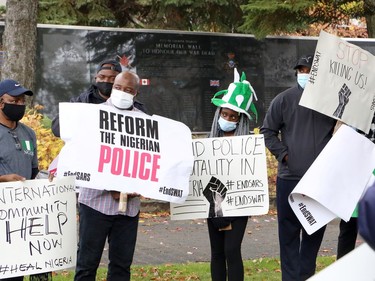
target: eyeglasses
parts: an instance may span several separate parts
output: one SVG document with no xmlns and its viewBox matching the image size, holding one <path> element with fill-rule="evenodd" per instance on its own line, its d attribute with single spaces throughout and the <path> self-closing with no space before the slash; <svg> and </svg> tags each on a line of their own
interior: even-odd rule
<svg viewBox="0 0 375 281">
<path fill-rule="evenodd" d="M 11 135 L 13 138 L 15 142 L 15 145 L 17 150 L 21 150 L 22 148 L 21 143 L 18 137 L 14 132 L 10 131 L 8 131 Z"/>
</svg>

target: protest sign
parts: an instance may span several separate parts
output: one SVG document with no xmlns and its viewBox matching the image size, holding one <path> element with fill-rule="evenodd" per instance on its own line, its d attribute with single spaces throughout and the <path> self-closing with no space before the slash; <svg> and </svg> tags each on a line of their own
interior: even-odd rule
<svg viewBox="0 0 375 281">
<path fill-rule="evenodd" d="M 0 183 L 0 247 L 1 251 L 0 260 L 0 278 L 12 277 L 59 270 L 76 266 L 77 238 L 76 199 L 74 177 L 66 177 L 62 179 L 54 179 L 52 183 L 45 179 Z"/>
<path fill-rule="evenodd" d="M 375 146 L 371 141 L 348 126 L 342 125 L 322 151 L 299 182 L 289 197 L 289 203 L 301 223 L 308 234 L 312 234 L 333 219 L 339 217 L 348 222 L 359 200 L 370 180 L 373 179 L 372 173 L 374 169 L 375 157 Z"/>
<path fill-rule="evenodd" d="M 60 132 L 65 144 L 60 153 L 57 166 L 57 177 L 75 175 L 77 186 L 98 189 L 108 189 L 123 192 L 137 192 L 145 197 L 174 202 L 184 202 L 188 194 L 189 178 L 193 163 L 193 156 L 191 146 L 191 132 L 187 126 L 182 123 L 159 116 L 150 116 L 138 111 L 120 110 L 105 104 L 60 103 Z"/>
<path fill-rule="evenodd" d="M 333 35 L 321 31 L 316 48 L 309 79 L 303 93 L 300 101 L 300 105 L 310 108 L 341 121 L 362 131 L 368 134 L 375 107 L 375 73 L 375 57 L 370 53 Z"/>
<path fill-rule="evenodd" d="M 198 139 L 193 140 L 193 150 L 195 158 L 193 169 L 190 179 L 190 187 L 189 195 L 184 204 L 171 204 L 171 220 L 204 218 L 220 216 L 238 216 L 259 215 L 268 213 L 269 205 L 268 184 L 265 147 L 263 135 L 253 135 L 230 137 Z"/>
<path fill-rule="evenodd" d="M 370 248 L 368 244 L 364 243 L 332 264 L 316 274 L 312 277 L 307 280 L 312 281 L 340 280 L 355 281 L 359 280 L 364 281 L 373 281 L 375 278 L 375 269 L 374 265 L 375 257 L 375 251 Z"/>
</svg>

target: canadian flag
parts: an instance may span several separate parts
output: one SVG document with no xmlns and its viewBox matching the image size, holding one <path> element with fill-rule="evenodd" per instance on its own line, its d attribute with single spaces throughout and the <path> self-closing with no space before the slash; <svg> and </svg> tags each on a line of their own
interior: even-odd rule
<svg viewBox="0 0 375 281">
<path fill-rule="evenodd" d="M 150 79 L 141 79 L 140 84 L 143 85 L 150 85 Z"/>
</svg>

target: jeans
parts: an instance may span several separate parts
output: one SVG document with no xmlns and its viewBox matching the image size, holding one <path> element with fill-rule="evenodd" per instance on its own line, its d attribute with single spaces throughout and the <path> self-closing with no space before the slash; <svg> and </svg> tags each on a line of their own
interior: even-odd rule
<svg viewBox="0 0 375 281">
<path fill-rule="evenodd" d="M 278 225 L 280 252 L 280 256 L 282 275 L 282 281 L 298 281 L 305 280 L 314 275 L 316 267 L 316 259 L 325 231 L 325 226 L 320 229 L 311 235 L 308 235 L 297 218 L 289 204 L 288 197 L 298 183 L 298 180 L 289 180 L 277 178 L 276 187 L 277 185 L 277 203 Z"/>
<path fill-rule="evenodd" d="M 125 281 L 130 280 L 130 267 L 132 263 L 136 243 L 139 215 L 132 217 L 121 215 L 115 215 L 111 216 L 103 214 L 83 204 L 79 204 L 79 240 L 76 269 L 74 281 L 95 281 L 97 269 L 100 262 L 106 239 L 108 238 L 109 250 L 109 260 L 107 278 L 108 281 Z"/>
</svg>

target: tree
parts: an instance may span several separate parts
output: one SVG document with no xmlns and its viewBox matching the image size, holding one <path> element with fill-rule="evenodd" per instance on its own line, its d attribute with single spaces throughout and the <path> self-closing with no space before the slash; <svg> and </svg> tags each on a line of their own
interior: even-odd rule
<svg viewBox="0 0 375 281">
<path fill-rule="evenodd" d="M 105 0 L 69 1 L 71 0 L 41 0 L 39 6 L 38 23 L 71 25 L 94 26 L 92 25 L 102 26 L 103 22 L 115 20 L 113 13 L 108 7 L 108 6 L 111 1 Z"/>
<path fill-rule="evenodd" d="M 343 25 L 348 25 L 349 19 L 366 16 L 366 20 L 370 16 L 374 16 L 374 0 L 357 1 L 347 0 L 291 0 L 287 1 L 281 0 L 249 0 L 247 4 L 242 6 L 245 21 L 243 25 L 239 28 L 242 32 L 255 34 L 258 37 L 264 37 L 271 34 L 282 34 L 295 32 L 304 33 L 310 28 L 325 29 L 332 26 L 335 31 Z M 368 5 L 365 15 L 364 2 L 372 2 L 372 5 Z M 368 22 L 369 32 L 373 29 Z M 369 36 L 374 36 L 370 32 Z"/>
<path fill-rule="evenodd" d="M 314 36 L 319 34 L 319 30 L 324 29 L 343 37 L 373 37 L 375 30 L 375 0 L 279 0 L 209 0 L 205 1 L 187 0 L 97 0 L 42 0 L 40 4 L 39 23 L 106 26 L 136 28 L 152 28 L 197 31 L 251 33 L 261 38 L 267 35 L 309 35 Z M 348 22 L 353 18 L 359 18 L 367 20 L 368 34 L 366 28 L 353 26 Z"/>
<path fill-rule="evenodd" d="M 248 2 L 245 0 L 212 0 L 206 1 L 184 0 L 130 0 L 126 1 L 120 0 L 92 0 L 80 1 L 58 0 L 42 0 L 40 4 L 39 23 L 62 24 L 107 26 L 145 28 L 155 28 L 196 31 L 229 32 L 237 32 L 237 27 L 243 23 L 241 5 Z"/>
<path fill-rule="evenodd" d="M 364 15 L 366 19 L 367 26 L 368 36 L 372 38 L 375 37 L 375 0 L 364 0 Z"/>
<path fill-rule="evenodd" d="M 38 0 L 29 0 L 25 1 L 11 0 L 7 0 L 6 8 L 6 13 L 5 28 L 3 36 L 3 43 L 4 59 L 1 73 L 2 79 L 10 78 L 18 81 L 27 88 L 34 90 L 35 86 L 35 66 L 37 34 L 37 22 Z"/>
<path fill-rule="evenodd" d="M 237 28 L 243 23 L 243 14 L 240 6 L 248 1 L 240 0 L 236 0 L 232 1 L 228 0 L 214 0 L 206 1 L 184 0 L 170 0 L 166 1 L 162 0 L 143 0 L 142 2 L 150 6 L 150 11 L 146 25 L 149 27 L 153 27 L 167 29 L 187 30 L 194 31 L 227 32 L 238 32 Z"/>
</svg>

